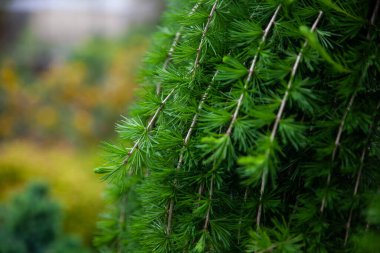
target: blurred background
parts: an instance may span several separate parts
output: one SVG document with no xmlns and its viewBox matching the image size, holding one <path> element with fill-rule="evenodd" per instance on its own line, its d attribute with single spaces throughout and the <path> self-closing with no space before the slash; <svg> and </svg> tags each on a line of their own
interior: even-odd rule
<svg viewBox="0 0 380 253">
<path fill-rule="evenodd" d="M 91 242 L 97 217 L 105 203 L 101 195 L 104 185 L 92 170 L 102 162 L 100 142 L 114 138 L 114 125 L 126 111 L 134 96 L 136 71 L 144 53 L 149 46 L 149 36 L 157 24 L 165 3 L 159 0 L 0 0 L 0 252 L 91 252 Z M 31 224 L 41 230 L 28 230 L 25 224 Z M 5 245 L 13 245 L 14 249 L 4 249 Z M 57 235 L 47 240 L 46 234 Z M 42 215 L 45 219 L 32 221 Z M 76 246 L 84 251 L 74 251 Z M 33 242 L 28 241 L 34 235 Z"/>
</svg>

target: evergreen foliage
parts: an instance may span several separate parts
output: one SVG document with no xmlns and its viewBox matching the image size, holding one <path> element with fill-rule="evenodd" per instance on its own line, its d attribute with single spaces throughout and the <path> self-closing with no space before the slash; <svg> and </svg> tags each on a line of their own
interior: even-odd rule
<svg viewBox="0 0 380 253">
<path fill-rule="evenodd" d="M 105 144 L 108 156 L 106 165 L 96 169 L 110 184 L 110 210 L 101 220 L 95 243 L 104 252 L 352 252 L 358 244 L 353 234 L 379 233 L 378 222 L 371 226 L 363 216 L 369 204 L 370 196 L 378 190 L 380 151 L 379 140 L 380 88 L 378 80 L 380 64 L 378 23 L 379 1 L 283 0 L 254 1 L 242 0 L 171 1 L 163 20 L 163 26 L 154 38 L 154 45 L 147 57 L 141 80 L 142 86 L 137 103 L 131 109 L 128 116 L 117 125 L 120 144 Z"/>
</svg>

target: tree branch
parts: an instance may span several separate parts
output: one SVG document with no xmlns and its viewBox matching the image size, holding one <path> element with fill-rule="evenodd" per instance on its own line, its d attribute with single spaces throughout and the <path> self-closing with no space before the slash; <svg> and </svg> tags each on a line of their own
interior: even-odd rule
<svg viewBox="0 0 380 253">
<path fill-rule="evenodd" d="M 228 128 L 225 134 L 229 136 L 231 135 L 233 127 L 237 119 L 242 103 L 244 97 L 244 93 L 247 89 L 250 81 L 251 81 L 257 61 L 258 61 L 260 51 L 261 51 L 263 46 L 264 46 L 266 39 L 271 28 L 274 24 L 279 11 L 282 5 L 278 5 L 278 6 L 266 28 L 264 31 L 264 33 L 257 50 L 255 54 L 249 69 L 247 78 L 246 78 L 242 93 L 241 94 L 237 102 L 237 105 L 234 112 L 232 116 L 232 119 Z"/>
<path fill-rule="evenodd" d="M 332 154 L 331 159 L 332 167 L 335 160 L 340 143 L 342 135 L 345 125 L 348 114 L 351 110 L 358 91 L 361 83 L 362 83 L 369 67 L 369 63 L 367 62 L 360 78 L 354 92 L 351 97 L 346 108 L 341 120 L 340 123 L 338 131 L 334 144 L 334 148 Z M 323 214 L 325 206 L 326 206 L 326 195 L 324 195 L 321 204 L 320 210 L 321 214 Z M 331 177 L 332 169 L 330 169 L 330 171 L 327 177 L 326 183 L 326 187 L 329 187 L 331 183 Z"/>
<path fill-rule="evenodd" d="M 347 116 L 352 107 L 354 101 L 357 94 L 357 88 L 351 97 L 349 102 L 346 108 L 342 118 L 340 124 L 336 138 L 334 144 L 334 148 L 332 154 L 331 160 L 332 164 L 334 163 L 338 149 L 345 124 Z M 326 206 L 326 196 L 324 195 L 322 199 L 320 210 L 321 213 L 323 214 L 325 206 Z M 326 186 L 329 187 L 331 182 L 331 169 L 328 175 L 326 182 Z"/>
<path fill-rule="evenodd" d="M 216 0 L 213 5 L 208 17 L 204 30 L 203 30 L 200 42 L 198 46 L 197 53 L 193 69 L 191 70 L 194 76 L 199 65 L 201 52 L 202 48 L 205 38 L 210 26 L 211 21 L 215 13 L 218 2 L 218 0 Z M 203 105 L 208 95 L 208 93 L 211 88 L 211 84 L 210 84 L 203 95 L 197 109 L 198 111 L 194 116 L 189 129 L 184 140 L 184 148 L 189 143 L 190 137 L 197 122 L 199 116 L 199 112 L 203 107 Z M 168 218 L 166 232 L 168 236 L 171 232 L 172 221 L 174 205 L 174 200 L 173 197 L 170 201 L 168 209 Z M 182 165 L 184 157 L 184 151 L 182 150 L 180 154 L 176 169 L 178 170 Z M 217 72 L 216 72 L 212 79 L 212 83 L 217 73 Z M 193 7 L 193 11 L 195 11 L 194 9 Z"/>
<path fill-rule="evenodd" d="M 199 67 L 200 57 L 205 38 L 207 33 L 209 29 L 210 24 L 215 13 L 218 2 L 218 0 L 216 0 L 213 5 L 210 13 L 209 14 L 207 22 L 204 29 L 202 33 L 201 39 L 197 49 L 196 59 L 195 59 L 192 71 L 194 78 L 197 68 Z"/>
<path fill-rule="evenodd" d="M 208 228 L 210 217 L 211 206 L 211 202 L 213 194 L 214 180 L 214 173 L 211 178 L 210 188 L 209 193 L 209 199 L 210 203 L 205 217 L 205 221 L 203 229 L 205 232 Z"/>
<path fill-rule="evenodd" d="M 281 120 L 286 104 L 289 94 L 289 92 L 293 84 L 295 76 L 299 66 L 301 58 L 302 58 L 303 54 L 303 52 L 308 44 L 306 40 L 297 56 L 296 60 L 292 68 L 292 70 L 290 78 L 288 82 L 286 90 L 283 98 L 281 101 L 280 108 L 276 116 L 276 119 L 271 133 L 270 140 L 272 142 L 274 141 L 278 128 L 280 120 Z M 317 18 L 313 24 L 311 31 L 314 32 L 324 12 L 320 11 L 317 17 Z"/>
<path fill-rule="evenodd" d="M 149 131 L 162 110 L 163 108 L 166 104 L 168 100 L 174 92 L 176 88 L 173 88 L 167 96 L 162 101 L 160 105 L 155 112 L 153 116 L 150 120 L 145 128 L 145 131 Z M 136 142 L 132 148 L 128 153 L 126 157 L 123 161 L 123 165 L 127 164 L 127 163 L 129 159 L 132 155 L 138 148 L 143 137 L 141 136 Z"/>
<path fill-rule="evenodd" d="M 372 14 L 371 16 L 370 23 L 373 26 L 374 25 L 378 15 L 380 3 L 380 0 L 377 0 Z M 367 35 L 367 39 L 370 39 L 370 31 L 368 31 Z"/>
<path fill-rule="evenodd" d="M 371 143 L 371 139 L 375 132 L 376 132 L 376 128 L 378 124 L 379 118 L 380 103 L 379 101 L 375 110 L 374 120 L 372 122 L 369 128 L 369 134 L 365 145 L 362 151 L 361 155 L 359 168 L 356 179 L 353 194 L 353 198 L 357 197 L 358 190 L 361 179 L 362 173 L 364 167 L 365 159 Z M 346 246 L 348 241 L 349 235 L 349 230 L 350 230 L 353 213 L 353 205 L 350 210 L 349 216 L 348 220 L 346 224 L 346 230 L 344 242 L 344 246 Z"/>
<path fill-rule="evenodd" d="M 184 140 L 184 147 L 188 145 L 189 142 L 193 131 L 197 123 L 199 116 L 199 114 L 202 109 L 206 99 L 207 99 L 208 95 L 216 76 L 218 72 L 219 71 L 216 71 L 212 79 L 212 83 L 208 85 L 204 94 L 203 94 L 199 104 L 198 105 L 197 109 L 197 113 L 194 115 L 190 126 L 187 132 L 186 136 Z M 177 167 L 175 168 L 179 169 L 182 165 L 184 157 L 184 152 L 182 149 L 177 165 Z"/>
<path fill-rule="evenodd" d="M 168 52 L 168 54 L 163 66 L 163 70 L 166 70 L 170 62 L 171 62 L 174 51 L 180 39 L 183 27 L 180 27 L 180 28 L 176 33 L 175 37 Z M 197 3 L 196 3 L 188 15 L 189 16 L 191 16 L 196 11 L 200 4 L 199 2 Z M 162 87 L 161 88 L 162 84 L 160 81 L 156 86 L 156 94 L 159 95 L 160 95 Z"/>
<path fill-rule="evenodd" d="M 164 63 L 163 69 L 166 70 L 172 58 L 173 53 L 175 48 L 180 40 L 182 27 L 177 32 L 170 48 L 166 59 Z M 170 97 L 174 91 L 174 89 L 171 90 L 171 91 L 164 100 L 156 111 L 154 115 L 150 120 L 148 123 L 147 129 L 151 129 L 155 122 L 156 118 L 166 102 Z M 142 138 L 140 138 L 134 145 L 130 151 L 128 153 L 126 157 L 123 161 L 123 166 L 127 163 L 129 159 L 138 147 Z M 200 5 L 200 3 L 199 2 L 194 5 L 188 16 L 191 16 L 197 10 Z M 161 93 L 162 87 L 161 88 L 162 83 L 160 82 L 159 82 L 156 87 L 156 94 L 158 95 Z"/>
<path fill-rule="evenodd" d="M 201 100 L 198 106 L 198 111 L 194 116 L 192 122 L 184 140 L 184 144 L 183 148 L 188 145 L 191 135 L 196 124 L 198 119 L 200 110 L 203 108 L 203 105 L 208 95 L 208 93 L 211 88 L 211 84 L 210 84 L 203 95 Z M 173 197 L 170 201 L 168 210 L 168 214 L 167 231 L 166 229 L 167 234 L 170 234 L 171 230 L 172 221 L 174 205 L 174 201 Z M 181 168 L 184 158 L 184 151 L 182 148 L 179 158 L 176 168 L 177 171 Z"/>
<path fill-rule="evenodd" d="M 335 160 L 335 157 L 340 143 L 340 139 L 342 134 L 345 123 L 346 118 L 351 108 L 357 94 L 358 88 L 360 87 L 357 87 L 349 102 L 342 119 L 335 142 L 334 151 L 333 149 L 332 158 L 332 164 Z M 380 3 L 380 0 L 376 0 L 376 4 L 371 16 L 370 23 L 372 25 L 374 25 L 377 17 Z M 363 80 L 364 78 L 369 66 L 367 62 L 365 69 L 362 73 L 362 75 L 359 81 L 359 85 Z M 323 213 L 326 203 L 326 196 L 323 196 L 322 202 L 321 205 L 320 212 Z M 331 170 L 328 175 L 326 183 L 327 187 L 330 185 L 331 181 Z M 370 38 L 370 31 L 368 31 L 367 36 L 368 41 Z"/>
<path fill-rule="evenodd" d="M 276 118 L 270 137 L 270 142 L 273 143 L 277 132 L 280 121 L 283 115 L 286 104 L 289 94 L 289 92 L 293 84 L 295 76 L 299 66 L 301 59 L 303 55 L 303 52 L 308 44 L 309 42 L 305 41 L 298 54 L 295 62 L 292 68 L 291 76 L 290 76 L 284 96 L 281 101 L 280 107 L 278 112 Z M 265 189 L 268 172 L 269 171 L 265 170 L 264 171 L 261 178 L 260 197 L 260 201 L 256 221 L 257 228 L 259 228 L 261 220 L 262 210 L 262 200 Z M 314 32 L 324 12 L 320 11 L 318 15 L 312 26 L 311 32 Z M 268 148 L 265 154 L 266 159 L 269 159 L 270 152 Z"/>
<path fill-rule="evenodd" d="M 179 41 L 180 40 L 182 27 L 181 27 L 179 31 L 177 31 L 174 39 L 170 48 L 166 59 L 163 66 L 163 70 L 166 70 L 168 66 L 172 59 L 172 56 L 174 52 L 174 50 L 177 45 Z M 161 88 L 162 83 L 160 81 L 156 86 L 156 94 L 159 95 L 160 95 L 162 87 Z"/>
<path fill-rule="evenodd" d="M 238 229 L 238 234 L 237 239 L 238 245 L 240 244 L 241 232 L 242 217 L 241 217 L 243 214 L 241 209 L 239 222 Z M 243 207 L 245 206 L 248 196 L 248 188 L 247 186 L 244 194 L 244 198 Z"/>
</svg>

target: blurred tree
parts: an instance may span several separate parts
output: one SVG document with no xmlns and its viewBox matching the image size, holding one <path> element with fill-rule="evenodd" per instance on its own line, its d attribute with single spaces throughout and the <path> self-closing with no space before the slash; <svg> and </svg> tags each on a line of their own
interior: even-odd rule
<svg viewBox="0 0 380 253">
<path fill-rule="evenodd" d="M 96 156 L 95 147 L 87 151 L 83 150 L 76 150 L 67 145 L 57 145 L 49 146 L 38 144 L 28 141 L 21 141 L 4 142 L 0 143 L 0 202 L 4 201 L 10 197 L 13 192 L 21 191 L 29 181 L 38 179 L 49 184 L 51 193 L 54 197 L 62 206 L 63 219 L 62 223 L 64 231 L 71 233 L 80 235 L 86 245 L 90 245 L 97 215 L 103 206 L 104 200 L 100 197 L 103 187 L 100 183 L 95 175 L 91 174 L 91 170 L 98 162 L 99 158 Z M 91 191 L 84 191 L 81 189 L 91 189 Z"/>
<path fill-rule="evenodd" d="M 26 191 L 17 195 L 6 206 L 1 206 L 0 219 L 0 251 L 2 253 L 38 253 L 79 252 L 83 253 L 88 252 L 81 244 L 79 240 L 66 235 L 62 232 L 61 221 L 61 212 L 58 203 L 50 198 L 49 193 L 49 189 L 47 185 L 43 183 L 33 183 L 27 187 Z"/>
</svg>

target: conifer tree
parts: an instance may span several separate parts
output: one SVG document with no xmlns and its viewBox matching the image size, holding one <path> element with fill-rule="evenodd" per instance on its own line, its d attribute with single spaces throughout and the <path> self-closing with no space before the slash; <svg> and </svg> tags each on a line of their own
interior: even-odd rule
<svg viewBox="0 0 380 253">
<path fill-rule="evenodd" d="M 121 144 L 104 144 L 107 154 L 107 164 L 96 169 L 109 184 L 110 208 L 99 223 L 99 228 L 95 243 L 104 252 L 353 252 L 357 244 L 353 234 L 379 232 L 379 225 L 370 225 L 364 217 L 371 195 L 377 191 L 380 183 L 378 164 L 380 160 L 379 132 L 380 96 L 379 73 L 380 66 L 378 17 L 380 1 L 284 0 L 209 0 L 187 1 L 171 0 L 160 29 L 153 39 L 154 43 L 143 67 L 139 99 L 116 128 Z"/>
</svg>

